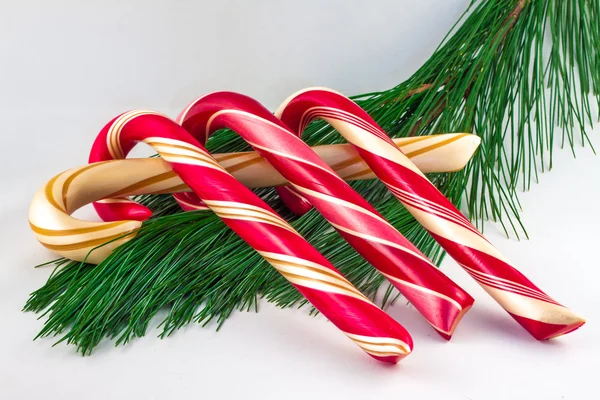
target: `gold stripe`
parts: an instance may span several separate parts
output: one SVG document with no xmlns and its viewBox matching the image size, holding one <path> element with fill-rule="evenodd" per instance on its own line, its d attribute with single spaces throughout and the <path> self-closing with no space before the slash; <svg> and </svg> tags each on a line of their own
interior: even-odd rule
<svg viewBox="0 0 600 400">
<path fill-rule="evenodd" d="M 262 255 L 266 260 L 272 264 L 280 264 L 288 267 L 305 269 L 314 272 L 323 274 L 332 278 L 340 280 L 351 285 L 351 283 L 342 276 L 330 270 L 325 271 L 320 269 L 302 264 L 295 263 L 288 261 L 284 261 L 277 259 L 272 258 Z"/>
<path fill-rule="evenodd" d="M 404 349 L 404 348 L 401 344 L 393 342 L 370 342 L 363 340 L 350 337 L 350 339 L 357 343 L 357 344 L 361 343 L 366 345 L 375 346 L 380 346 L 378 345 L 385 346 L 391 346 L 400 348 Z"/>
<path fill-rule="evenodd" d="M 224 218 L 246 220 L 252 220 L 256 222 L 260 222 L 273 225 L 292 232 L 296 234 L 298 233 L 289 225 L 283 221 L 267 219 L 268 218 L 253 215 L 241 214 L 237 214 L 233 212 L 223 211 L 218 212 L 213 209 L 209 206 L 219 217 Z"/>
<path fill-rule="evenodd" d="M 219 162 L 241 157 L 248 156 L 248 155 L 254 153 L 252 152 L 241 152 L 237 153 L 225 153 L 215 154 L 214 156 Z"/>
<path fill-rule="evenodd" d="M 121 157 L 120 156 L 116 151 L 114 144 L 113 137 L 113 132 L 115 124 L 117 123 L 122 116 L 119 116 L 113 123 L 110 127 L 107 133 L 106 141 L 106 145 L 110 154 L 110 155 L 113 159 L 117 159 Z"/>
<path fill-rule="evenodd" d="M 330 165 L 330 167 L 336 171 L 337 171 L 352 165 L 358 162 L 362 161 L 362 158 L 358 155 L 344 161 L 342 161 L 338 163 Z"/>
<path fill-rule="evenodd" d="M 111 143 L 114 137 L 114 144 L 119 152 L 119 159 L 123 159 L 125 156 L 122 149 L 120 142 L 120 134 L 125 125 L 134 119 L 140 116 L 146 115 L 150 115 L 165 116 L 161 114 L 153 111 L 147 110 L 133 110 L 120 116 L 111 127 L 108 134 L 111 134 Z"/>
<path fill-rule="evenodd" d="M 383 357 L 388 356 L 396 356 L 400 354 L 406 354 L 408 353 L 404 348 L 400 353 L 388 352 L 378 351 L 362 348 L 364 347 L 359 346 L 364 351 L 370 354 Z"/>
<path fill-rule="evenodd" d="M 223 200 L 208 200 L 208 199 L 204 201 L 210 205 L 215 207 L 219 207 L 235 209 L 239 209 L 250 210 L 269 215 L 273 216 L 281 220 L 280 216 L 262 208 L 250 204 L 238 202 Z"/>
<path fill-rule="evenodd" d="M 238 211 L 241 210 L 245 210 L 250 211 L 270 217 L 275 219 L 287 225 L 287 222 L 277 214 L 268 210 L 249 204 L 229 201 L 211 200 L 207 200 L 204 202 L 212 208 L 217 209 L 229 209 Z"/>
<path fill-rule="evenodd" d="M 364 175 L 368 175 L 370 173 L 372 173 L 372 170 L 368 168 L 367 169 L 357 172 L 347 176 L 343 176 L 344 179 L 347 180 L 360 179 L 358 178 Z"/>
<path fill-rule="evenodd" d="M 291 232 L 299 236 L 299 233 L 293 228 L 282 218 L 276 214 L 252 205 L 241 203 L 225 201 L 220 201 L 204 200 L 205 204 L 214 212 L 222 218 L 236 218 L 244 220 L 249 220 L 258 219 L 258 222 L 262 222 L 278 226 Z M 247 211 L 253 214 L 244 214 L 243 215 L 242 211 Z"/>
<path fill-rule="evenodd" d="M 188 190 L 190 189 L 188 185 L 184 183 L 169 188 L 158 190 L 147 194 L 167 194 L 179 192 Z"/>
<path fill-rule="evenodd" d="M 256 154 L 256 157 L 252 159 L 242 162 L 231 166 L 226 170 L 230 173 L 232 173 L 249 166 L 260 162 L 262 161 L 262 157 L 258 154 Z"/>
<path fill-rule="evenodd" d="M 213 210 L 217 215 L 222 216 L 226 216 L 227 218 L 248 217 L 275 224 L 283 225 L 287 225 L 286 223 L 277 219 L 273 220 L 263 216 L 237 213 L 234 211 L 217 211 Z"/>
<path fill-rule="evenodd" d="M 133 110 L 121 116 L 117 122 L 114 133 L 115 140 L 115 144 L 119 150 L 122 158 L 124 156 L 120 142 L 120 134 L 125 125 L 132 121 L 134 119 L 140 116 L 157 114 L 153 112 L 148 110 Z"/>
<path fill-rule="evenodd" d="M 151 142 L 158 145 L 173 146 L 177 146 L 184 149 L 196 152 L 205 152 L 201 148 L 194 144 L 192 144 L 183 140 L 178 139 L 174 139 L 166 137 L 156 136 L 152 136 L 144 139 L 143 138 L 143 142 L 147 143 Z"/>
<path fill-rule="evenodd" d="M 337 274 L 333 271 L 321 266 L 322 269 L 304 264 L 267 256 L 261 252 L 261 254 L 264 258 L 283 275 L 299 279 L 304 279 L 311 282 L 319 282 L 325 285 L 328 284 L 339 289 L 353 294 L 368 302 L 370 301 L 348 281 L 342 276 Z M 331 278 L 337 282 L 332 282 L 316 277 L 312 277 L 304 275 L 298 275 L 298 273 L 286 271 L 279 268 L 280 267 L 296 268 L 302 270 L 307 270 Z"/>
<path fill-rule="evenodd" d="M 391 352 L 382 350 L 380 351 L 376 350 L 372 350 L 368 347 L 376 347 L 389 346 L 400 349 L 403 353 L 408 354 L 411 352 L 410 346 L 402 340 L 394 338 L 388 337 L 375 337 L 352 334 L 344 332 L 346 335 L 365 351 L 369 352 L 382 353 L 380 354 Z"/>
<path fill-rule="evenodd" d="M 141 110 L 132 110 L 120 116 L 113 124 L 109 130 L 109 137 L 111 146 L 113 150 L 117 155 L 117 158 L 123 159 L 125 155 L 120 144 L 120 133 L 124 125 L 137 116 L 142 115 L 143 111 Z"/>
<path fill-rule="evenodd" d="M 80 169 L 67 178 L 63 184 L 62 189 L 62 198 L 64 206 L 65 212 L 69 213 L 68 212 L 67 202 L 68 194 L 68 190 L 73 180 L 83 173 L 96 166 L 98 166 L 98 164 L 90 164 Z"/>
<path fill-rule="evenodd" d="M 207 164 L 220 167 L 218 168 L 223 170 L 224 169 L 220 165 L 211 159 L 209 159 L 188 155 L 183 155 L 165 152 L 160 151 L 159 153 L 164 160 L 169 161 L 168 158 L 172 158 L 175 159 L 180 158 L 185 160 L 189 160 L 198 161 Z M 180 162 L 178 161 L 170 161 L 173 162 Z"/>
<path fill-rule="evenodd" d="M 389 355 L 408 354 L 410 353 L 410 350 L 398 344 L 390 345 L 385 346 L 390 346 L 395 350 L 389 349 L 391 350 L 387 350 L 381 349 L 382 350 L 377 350 L 370 348 L 365 347 L 359 343 L 356 343 L 361 349 L 368 353 L 381 356 Z"/>
<path fill-rule="evenodd" d="M 396 343 L 392 344 L 385 344 L 382 346 L 389 346 L 395 348 L 393 349 L 398 349 L 398 353 L 394 353 L 393 350 L 383 351 L 385 350 L 374 350 L 370 348 L 367 348 L 361 345 L 362 344 L 356 341 L 357 340 L 352 339 L 359 347 L 368 353 L 374 354 L 379 356 L 380 355 L 391 355 L 400 353 L 401 354 L 405 354 L 410 353 L 410 350 Z M 365 343 L 365 345 L 374 345 L 371 343 Z"/>
<path fill-rule="evenodd" d="M 468 134 L 460 134 L 444 140 L 440 142 L 422 148 L 411 152 L 405 153 L 406 156 L 410 158 L 436 149 L 444 146 L 460 139 L 466 136 Z"/>
<path fill-rule="evenodd" d="M 106 243 L 112 240 L 119 238 L 125 239 L 137 235 L 137 229 L 128 234 L 124 232 L 114 235 L 104 237 L 96 239 L 78 242 L 70 244 L 60 245 L 50 244 L 40 241 L 43 246 L 51 250 L 58 251 L 68 251 L 79 250 L 88 247 L 95 247 Z"/>
<path fill-rule="evenodd" d="M 127 198 L 123 197 L 119 198 L 107 198 L 99 200 L 96 201 L 96 203 L 106 204 L 111 203 L 132 203 L 132 201 Z"/>
<path fill-rule="evenodd" d="M 107 223 L 101 226 L 94 226 L 81 228 L 71 229 L 58 230 L 48 229 L 42 228 L 35 225 L 30 221 L 29 223 L 32 230 L 36 233 L 46 236 L 65 236 L 82 234 L 103 231 L 118 226 L 125 224 L 128 221 L 118 221 L 110 223 Z"/>
<path fill-rule="evenodd" d="M 180 150 L 182 152 L 175 152 L 171 154 L 177 154 L 183 156 L 193 156 L 185 153 L 185 152 L 194 154 L 196 156 L 201 158 L 205 158 L 206 162 L 216 163 L 212 156 L 207 153 L 196 146 L 179 140 L 173 140 L 181 144 L 173 144 L 168 141 L 156 140 L 162 138 L 151 137 L 143 141 L 154 148 L 159 147 L 176 150 Z M 164 150 L 155 149 L 161 154 L 170 152 Z"/>
<path fill-rule="evenodd" d="M 334 283 L 328 281 L 296 274 L 283 271 L 279 270 L 275 265 L 275 267 L 284 277 L 288 278 L 293 278 L 321 284 L 325 286 L 331 286 L 343 291 L 352 293 L 358 295 L 366 300 L 366 297 L 356 289 L 354 291 L 342 285 Z M 305 286 L 300 284 L 298 285 Z"/>
<path fill-rule="evenodd" d="M 128 112 L 117 119 L 111 127 L 109 132 L 110 138 L 110 142 L 112 150 L 116 156 L 116 158 L 120 159 L 124 158 L 124 154 L 122 150 L 122 146 L 120 144 L 120 134 L 122 122 L 127 120 L 131 112 Z"/>
<path fill-rule="evenodd" d="M 111 126 L 107 135 L 108 143 L 110 152 L 112 157 L 115 158 L 121 159 L 122 157 L 121 153 L 117 150 L 119 150 L 115 144 L 115 137 L 114 139 L 115 133 L 114 135 L 115 130 L 122 120 L 127 117 L 130 112 L 126 112 L 126 113 L 118 117 Z"/>
<path fill-rule="evenodd" d="M 45 195 L 49 203 L 54 207 L 59 210 L 64 212 L 65 210 L 61 207 L 57 203 L 53 193 L 54 185 L 55 181 L 63 174 L 59 174 L 54 177 L 49 181 L 48 182 L 45 187 Z"/>
<path fill-rule="evenodd" d="M 178 176 L 173 170 L 167 172 L 144 179 L 110 194 L 111 195 L 104 196 L 107 198 L 120 197 L 124 195 L 154 184 L 176 177 Z"/>
<path fill-rule="evenodd" d="M 402 147 L 411 144 L 426 140 L 432 138 L 432 135 L 425 135 L 427 136 L 409 137 L 403 138 L 391 139 L 395 142 L 395 140 L 402 140 L 402 142 L 400 143 L 396 143 L 399 147 Z"/>
<path fill-rule="evenodd" d="M 182 155 L 174 153 L 170 153 L 162 151 L 158 151 L 160 155 L 164 160 L 169 161 L 168 159 L 171 158 L 176 159 L 174 158 L 179 158 L 207 163 L 206 159 L 196 156 L 186 155 Z M 178 161 L 174 161 L 172 162 L 176 162 Z"/>
</svg>

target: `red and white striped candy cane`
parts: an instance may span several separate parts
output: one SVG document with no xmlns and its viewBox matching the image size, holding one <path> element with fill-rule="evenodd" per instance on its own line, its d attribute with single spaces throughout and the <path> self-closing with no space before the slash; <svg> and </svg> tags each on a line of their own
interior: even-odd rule
<svg viewBox="0 0 600 400">
<path fill-rule="evenodd" d="M 439 270 L 413 245 L 382 217 L 379 213 L 318 157 L 316 153 L 259 103 L 249 97 L 229 92 L 208 94 L 191 103 L 178 118 L 178 122 L 200 142 L 205 142 L 213 132 L 226 127 L 238 133 L 264 158 L 296 188 L 301 190 L 303 194 L 356 250 L 395 285 L 445 338 L 449 339 L 460 319 L 473 303 L 473 299 Z"/>
<path fill-rule="evenodd" d="M 585 323 L 581 317 L 548 296 L 511 265 L 425 176 L 406 156 L 364 110 L 343 95 L 328 89 L 316 88 L 296 93 L 286 100 L 276 113 L 287 126 L 300 135 L 310 121 L 319 118 L 325 120 L 354 145 L 359 154 L 374 172 L 411 213 L 430 233 L 439 244 L 519 323 L 538 340 L 550 339 L 575 330 Z"/>
<path fill-rule="evenodd" d="M 312 304 L 367 353 L 379 361 L 396 363 L 412 351 L 412 339 L 404 328 L 364 296 L 334 267 L 284 220 L 258 197 L 234 178 L 194 139 L 180 126 L 168 118 L 149 111 L 130 111 L 114 119 L 102 129 L 93 146 L 93 151 L 106 159 L 124 157 L 137 142 L 145 142 L 154 148 L 172 167 L 174 172 L 233 230 L 302 293 Z"/>
</svg>

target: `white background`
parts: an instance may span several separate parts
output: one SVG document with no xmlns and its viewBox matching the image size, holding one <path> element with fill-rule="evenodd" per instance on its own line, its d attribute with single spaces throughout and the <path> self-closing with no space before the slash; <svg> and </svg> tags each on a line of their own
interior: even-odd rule
<svg viewBox="0 0 600 400">
<path fill-rule="evenodd" d="M 400 303 L 388 311 L 414 335 L 415 352 L 396 367 L 382 366 L 365 355 L 324 319 L 308 317 L 307 310 L 281 310 L 263 303 L 259 314 L 237 312 L 218 334 L 210 327 L 189 326 L 165 341 L 156 338 L 157 330 L 119 349 L 106 342 L 90 357 L 83 358 L 66 345 L 51 348 L 52 340 L 31 341 L 43 324 L 34 315 L 19 312 L 29 293 L 42 285 L 51 271 L 31 267 L 53 257 L 36 242 L 27 225 L 27 205 L 34 191 L 57 172 L 84 163 L 95 135 L 111 117 L 130 108 L 151 108 L 175 116 L 188 101 L 211 90 L 227 89 L 249 94 L 273 109 L 292 92 L 305 86 L 324 85 L 352 94 L 388 88 L 410 76 L 428 57 L 467 4 L 467 0 L 287 1 L 0 1 L 0 134 L 2 138 L 0 220 L 0 249 L 2 272 L 0 276 L 0 399 L 59 398 L 63 399 L 288 398 L 344 398 L 467 399 L 598 399 L 597 379 L 600 368 L 600 295 L 598 255 L 600 214 L 597 203 L 600 195 L 600 160 L 587 148 L 578 150 L 576 161 L 567 150 L 555 153 L 555 168 L 522 197 L 523 219 L 533 239 L 519 242 L 505 238 L 493 223 L 486 226 L 487 237 L 544 290 L 589 319 L 581 330 L 546 344 L 534 341 L 448 258 L 441 268 L 476 298 L 476 306 L 466 315 L 450 344 L 439 338 L 413 308 Z M 593 134 L 596 147 L 600 149 L 600 129 Z"/>
</svg>

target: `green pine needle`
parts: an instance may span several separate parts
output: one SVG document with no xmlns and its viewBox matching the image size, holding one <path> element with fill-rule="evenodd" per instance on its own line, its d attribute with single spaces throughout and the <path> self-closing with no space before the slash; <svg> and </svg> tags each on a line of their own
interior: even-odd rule
<svg viewBox="0 0 600 400">
<path fill-rule="evenodd" d="M 517 191 L 528 189 L 539 173 L 551 168 L 555 127 L 562 131 L 561 144 L 574 149 L 576 144 L 591 145 L 584 129 L 600 116 L 593 114 L 591 100 L 600 101 L 600 0 L 487 0 L 474 1 L 431 58 L 408 80 L 389 90 L 356 96 L 356 100 L 393 138 L 442 132 L 474 132 L 482 138 L 481 148 L 464 171 L 430 176 L 436 186 L 459 207 L 463 199 L 466 212 L 478 224 L 488 219 L 500 222 L 507 235 L 527 235 L 520 220 Z M 151 321 L 161 309 L 169 311 L 160 324 L 161 336 L 167 336 L 191 322 L 206 324 L 214 320 L 219 328 L 234 310 L 256 310 L 260 295 L 281 307 L 302 306 L 305 302 L 296 290 L 213 214 L 208 212 L 182 213 L 170 196 L 141 196 L 140 200 L 156 212 L 154 218 L 144 223 L 138 235 L 97 266 L 60 259 L 54 262 L 56 269 L 45 285 L 31 295 L 24 310 L 41 313 L 48 318 L 39 336 L 57 336 L 88 355 L 103 338 L 115 338 L 118 345 L 145 334 Z M 363 293 L 373 299 L 385 280 L 347 244 L 315 210 L 299 218 L 292 217 L 280 204 L 271 188 L 255 191 L 286 218 L 313 245 L 338 267 Z M 392 224 L 436 263 L 441 262 L 444 252 L 378 180 L 353 182 L 352 186 L 382 213 Z M 223 130 L 209 140 L 208 147 L 213 152 L 243 151 L 250 149 L 235 133 Z M 341 143 L 344 139 L 323 122 L 310 124 L 304 137 L 310 145 Z M 384 305 L 398 296 L 389 286 L 379 303 Z"/>
</svg>

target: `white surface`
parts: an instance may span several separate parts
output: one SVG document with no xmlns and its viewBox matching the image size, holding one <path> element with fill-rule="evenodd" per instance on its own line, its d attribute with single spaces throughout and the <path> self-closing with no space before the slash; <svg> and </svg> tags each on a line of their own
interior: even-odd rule
<svg viewBox="0 0 600 400">
<path fill-rule="evenodd" d="M 527 241 L 506 240 L 491 223 L 485 231 L 490 240 L 548 293 L 589 319 L 584 328 L 554 342 L 536 343 L 448 258 L 442 269 L 477 298 L 474 308 L 466 315 L 450 344 L 439 338 L 414 309 L 399 303 L 388 311 L 412 332 L 416 351 L 396 367 L 382 366 L 365 355 L 324 319 L 308 317 L 305 310 L 280 310 L 263 303 L 259 314 L 237 312 L 217 335 L 213 328 L 188 327 L 167 340 L 156 339 L 157 330 L 125 347 L 114 348 L 106 342 L 90 357 L 82 358 L 66 345 L 51 348 L 52 340 L 31 341 L 43 324 L 34 315 L 19 312 L 29 293 L 43 284 L 51 270 L 34 270 L 32 266 L 53 257 L 35 241 L 27 225 L 27 206 L 32 193 L 51 176 L 67 168 L 85 163 L 91 142 L 102 125 L 120 111 L 133 108 L 153 108 L 174 115 L 191 99 L 210 90 L 231 89 L 251 95 L 273 108 L 293 91 L 308 85 L 326 85 L 350 94 L 386 88 L 404 79 L 427 58 L 468 1 L 297 1 L 293 2 L 175 1 L 154 2 L 105 0 L 93 2 L 0 2 L 0 121 L 3 152 L 0 167 L 4 195 L 0 200 L 0 249 L 3 271 L 0 277 L 0 399 L 215 398 L 311 398 L 501 399 L 598 399 L 597 375 L 600 368 L 600 293 L 597 251 L 599 240 L 600 157 L 594 157 L 588 149 L 579 150 L 575 161 L 567 150 L 555 153 L 555 170 L 541 177 L 541 183 L 522 196 L 523 218 L 532 239 Z M 600 131 L 595 130 L 595 144 L 600 149 Z"/>
</svg>

